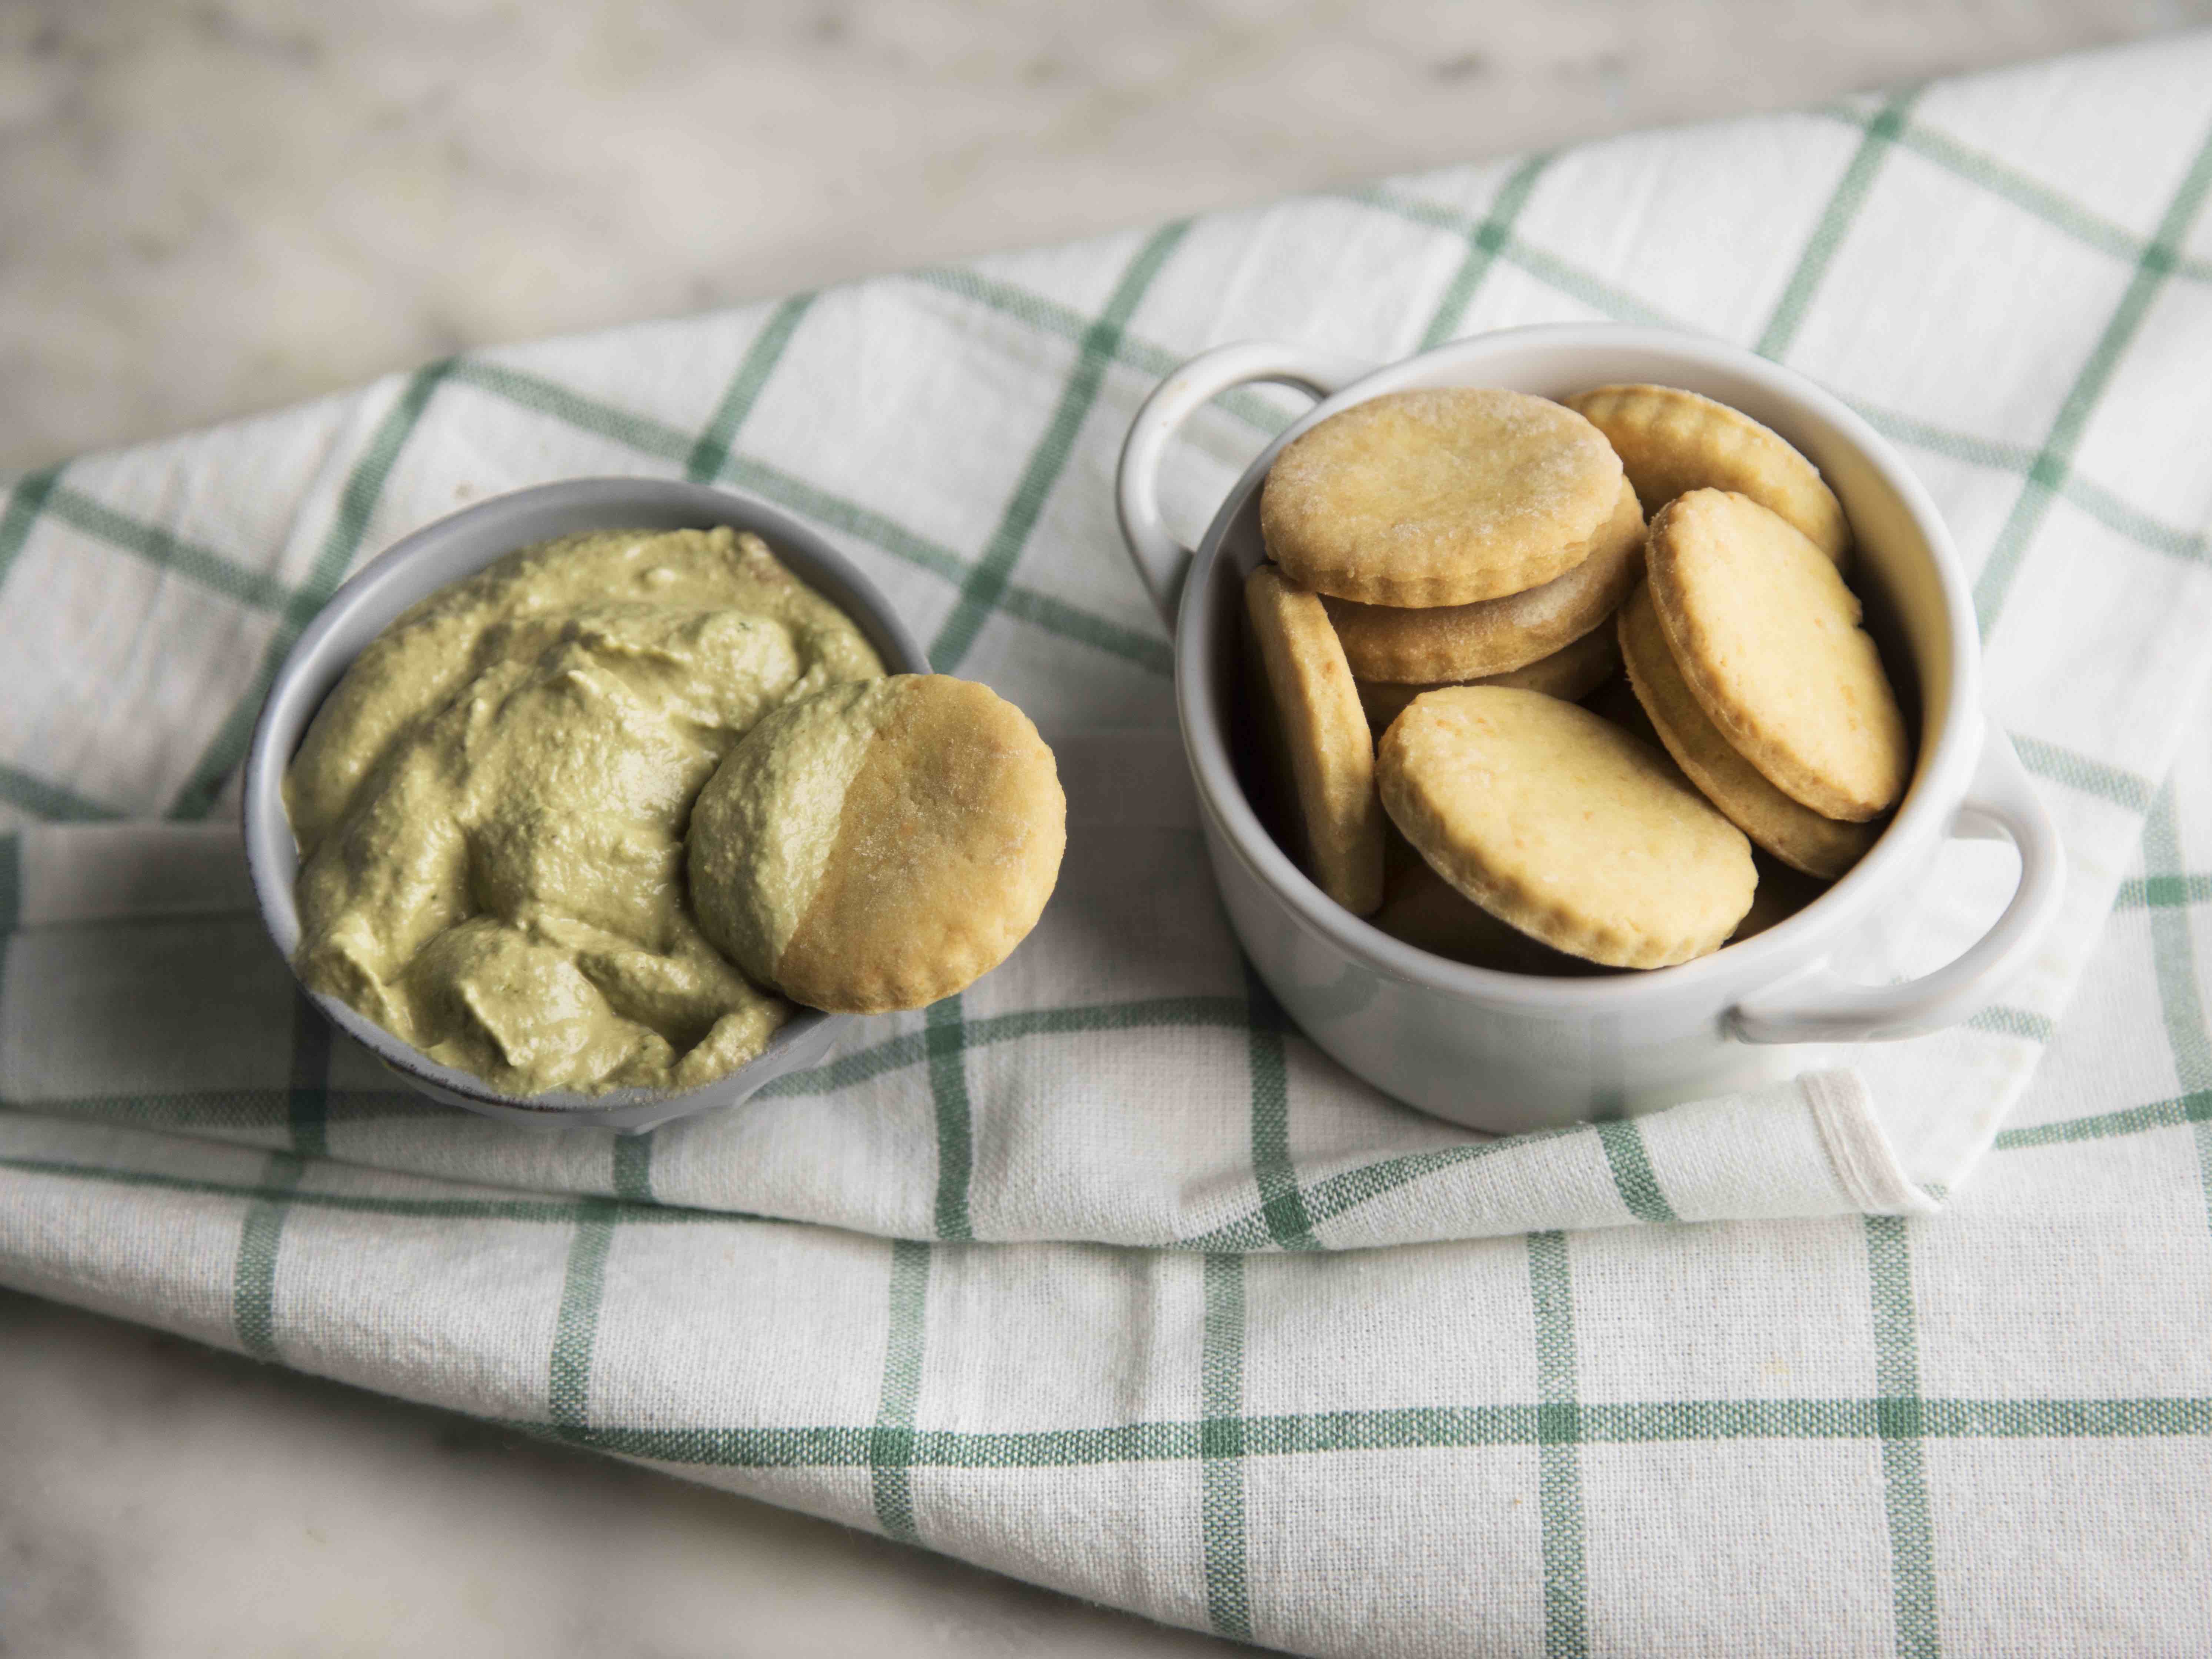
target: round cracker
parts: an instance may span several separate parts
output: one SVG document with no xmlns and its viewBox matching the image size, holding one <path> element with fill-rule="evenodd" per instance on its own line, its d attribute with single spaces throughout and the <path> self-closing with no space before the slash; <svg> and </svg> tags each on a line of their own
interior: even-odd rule
<svg viewBox="0 0 2212 1659">
<path fill-rule="evenodd" d="M 1509 390 L 1462 387 L 1383 394 L 1326 418 L 1288 445 L 1273 461 L 1262 489 L 1260 524 L 1270 555 L 1296 582 L 1317 592 L 1371 604 L 1421 607 L 1463 605 L 1521 592 L 1553 580 L 1575 564 L 1615 507 L 1622 473 L 1620 461 L 1595 426 L 1558 403 Z"/>
<path fill-rule="evenodd" d="M 835 687 L 780 707 L 757 724 L 723 761 L 695 803 L 688 837 L 690 895 L 702 932 L 743 969 L 805 1005 L 839 1012 L 871 1012 L 919 1006 L 961 990 L 1004 960 L 1035 924 L 1053 890 L 1065 845 L 1065 802 L 1052 753 L 1023 712 L 981 685 L 940 675 L 902 675 Z"/>
<path fill-rule="evenodd" d="M 1561 575 L 1525 592 L 1468 605 L 1419 608 L 1375 605 L 1330 597 L 1323 601 L 1356 678 L 1384 682 L 1461 684 L 1512 671 L 1547 657 L 1589 633 L 1613 611 L 1639 577 L 1645 526 L 1634 490 L 1622 480 L 1612 516 L 1584 545 L 1584 557 Z"/>
<path fill-rule="evenodd" d="M 1383 816 L 1375 790 L 1373 741 L 1340 645 L 1317 596 L 1291 583 L 1275 566 L 1262 564 L 1246 580 L 1247 608 L 1260 653 L 1267 702 L 1288 757 L 1304 840 L 1308 872 L 1326 894 L 1357 915 L 1372 912 L 1382 897 Z"/>
<path fill-rule="evenodd" d="M 1665 757 L 1581 706 L 1528 691 L 1484 686 L 1431 692 L 1417 700 L 1384 735 L 1376 763 L 1382 799 L 1393 821 L 1440 875 L 1485 910 L 1553 948 L 1612 967 L 1656 968 L 1689 960 L 1719 947 L 1750 907 L 1756 883 L 1750 844 L 1741 833 L 1682 780 Z"/>
<path fill-rule="evenodd" d="M 1379 733 L 1419 696 L 1454 684 L 1470 684 L 1528 690 L 1570 701 L 1580 700 L 1610 678 L 1620 663 L 1614 629 L 1602 623 L 1553 653 L 1512 670 L 1468 682 L 1411 684 L 1354 679 L 1358 696 L 1371 727 Z"/>
<path fill-rule="evenodd" d="M 1874 642 L 1860 625 L 1863 608 L 1832 563 L 1796 528 L 1746 495 L 1700 489 L 1672 501 L 1654 520 L 1646 554 L 1651 597 L 1674 663 L 1698 702 L 1733 748 L 1785 794 L 1826 817 L 1863 823 L 1896 804 L 1905 786 L 1912 750 L 1901 711 Z"/>
<path fill-rule="evenodd" d="M 1631 684 L 1663 745 L 1691 781 L 1753 842 L 1785 864 L 1810 876 L 1832 880 L 1848 870 L 1872 845 L 1880 831 L 1870 823 L 1838 822 L 1819 815 L 1781 791 L 1737 752 L 1708 717 L 1682 680 L 1660 625 L 1648 586 L 1640 586 L 1619 614 L 1619 644 Z"/>
<path fill-rule="evenodd" d="M 1718 489 L 1747 495 L 1790 523 L 1840 567 L 1849 557 L 1853 537 L 1843 507 L 1811 461 L 1771 429 L 1726 404 L 1680 388 L 1644 384 L 1602 386 L 1565 400 L 1600 429 L 1617 452 L 1647 514 L 1655 514 L 1674 498 L 1698 489 Z"/>
</svg>

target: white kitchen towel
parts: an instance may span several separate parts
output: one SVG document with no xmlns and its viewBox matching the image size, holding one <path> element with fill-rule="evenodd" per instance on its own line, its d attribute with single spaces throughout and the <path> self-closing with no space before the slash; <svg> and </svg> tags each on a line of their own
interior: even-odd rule
<svg viewBox="0 0 2212 1659">
<path fill-rule="evenodd" d="M 2197 36 L 1787 115 L 1629 138 L 589 337 L 467 356 L 303 409 L 13 479 L 0 512 L 0 789 L 16 833 L 1 866 L 0 1280 L 759 1493 L 1170 1619 L 1313 1652 L 2189 1650 L 2209 1626 L 2206 1492 L 2212 1490 L 2212 1049 L 2203 1006 L 2212 765 L 2200 703 L 2212 631 L 2212 40 Z M 2067 912 L 2007 1004 L 1942 1036 L 1824 1058 L 1819 1080 L 1558 1135 L 1486 1142 L 1381 1100 L 1283 1028 L 1234 955 L 1176 782 L 1166 642 L 1117 546 L 1109 485 L 1121 430 L 1162 372 L 1223 339 L 1287 337 L 1377 359 L 1510 323 L 1603 317 L 1677 325 L 1743 342 L 1830 385 L 1904 447 L 1957 532 L 1987 641 L 1993 713 L 2045 786 L 2069 848 Z M 754 490 L 818 522 L 866 565 L 948 669 L 987 680 L 1032 712 L 1066 757 L 1077 818 L 1060 893 L 1032 942 L 963 997 L 861 1031 L 836 1059 L 736 1112 L 638 1137 L 513 1130 L 412 1101 L 300 1007 L 227 869 L 226 792 L 268 674 L 346 570 L 405 531 L 473 498 L 550 478 L 612 471 L 688 477 Z M 1238 396 L 1194 427 L 1168 496 L 1193 532 L 1290 403 Z M 1978 927 L 2003 872 L 1962 848 L 1871 948 L 1908 968 Z"/>
<path fill-rule="evenodd" d="M 2212 615 L 2201 533 L 2212 486 L 2183 437 L 2212 418 L 2212 381 L 2180 371 L 2212 345 L 2203 259 L 2187 250 L 2204 183 L 2166 93 L 2084 209 L 2035 179 L 2081 137 L 2079 116 L 2030 137 L 2001 81 L 1425 177 L 1066 249 L 876 281 L 758 309 L 453 360 L 356 396 L 18 480 L 0 526 L 0 616 L 21 652 L 0 756 L 17 814 L 205 816 L 234 771 L 259 692 L 299 629 L 350 566 L 459 501 L 552 477 L 617 471 L 680 475 L 751 488 L 824 524 L 893 595 L 943 668 L 983 677 L 1036 717 L 1060 750 L 1076 823 L 1060 892 L 1034 940 L 1000 974 L 922 1015 L 869 1022 L 834 1062 L 778 1085 L 745 1111 L 667 1127 L 639 1144 L 487 1125 L 416 1105 L 349 1042 L 295 1056 L 289 993 L 237 926 L 203 949 L 165 922 L 142 945 L 113 923 L 69 934 L 65 898 L 164 857 L 157 831 L 27 830 L 21 887 L 45 927 L 21 945 L 0 1034 L 0 1097 L 16 1108 L 101 1117 L 430 1174 L 815 1220 L 908 1237 L 1087 1240 L 1184 1248 L 1337 1248 L 1639 1220 L 1925 1209 L 1962 1182 L 2024 1085 L 2118 884 L 2142 808 L 2172 757 Z M 1386 360 L 1457 331 L 1594 313 L 1705 329 L 1756 346 L 1834 386 L 1907 448 L 1959 533 L 1985 625 L 1993 708 L 2050 789 L 2074 877 L 2065 915 L 2033 970 L 1964 1029 L 1893 1047 L 1791 1057 L 1801 1072 L 1837 1073 L 1820 1096 L 1793 1082 L 1639 1121 L 1497 1144 L 1409 1113 L 1351 1079 L 1282 1024 L 1243 966 L 1209 890 L 1168 699 L 1169 647 L 1120 549 L 1107 485 L 1128 415 L 1166 366 L 1220 339 L 1268 332 Z M 1947 960 L 1985 926 L 2011 881 L 2008 853 L 1956 843 L 1863 941 L 1863 966 L 1900 975 Z M 1230 398 L 1169 481 L 1194 528 L 1287 406 Z M 100 995 L 145 1008 L 157 1051 L 107 1031 Z M 2186 78 L 2188 49 L 2118 58 Z M 235 984 L 226 1019 L 199 1007 L 213 982 Z M 182 989 L 193 1012 L 179 1030 L 155 1016 Z M 2139 182 L 2165 167 L 2162 213 Z"/>
</svg>

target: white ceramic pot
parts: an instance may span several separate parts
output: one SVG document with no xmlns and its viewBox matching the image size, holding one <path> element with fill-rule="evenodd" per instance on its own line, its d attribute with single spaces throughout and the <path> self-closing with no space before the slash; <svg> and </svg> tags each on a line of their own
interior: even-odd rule
<svg viewBox="0 0 2212 1659">
<path fill-rule="evenodd" d="M 1175 630 L 1176 704 L 1212 864 L 1232 924 L 1257 970 L 1306 1034 L 1352 1072 L 1400 1099 L 1480 1129 L 1511 1133 L 1616 1112 L 1639 1111 L 1743 1086 L 1788 1071 L 1790 1043 L 1904 1037 L 1954 1024 L 1990 1000 L 2036 945 L 2062 898 L 2063 857 L 2055 826 L 2004 736 L 1984 720 L 1978 636 L 1970 597 L 1947 531 L 1924 490 L 1881 437 L 1832 395 L 1790 371 L 1718 341 L 1606 324 L 1512 329 L 1443 346 L 1383 368 L 1287 343 L 1241 343 L 1200 355 L 1170 374 L 1132 422 L 1116 485 L 1122 529 L 1143 580 Z M 1243 578 L 1265 556 L 1257 519 L 1261 483 L 1281 446 L 1331 413 L 1387 392 L 1455 386 L 1499 386 L 1555 398 L 1623 380 L 1681 386 L 1737 408 L 1782 434 L 1816 463 L 1847 510 L 1858 541 L 1853 579 L 1908 702 L 1919 707 L 1917 766 L 1900 808 L 1874 849 L 1815 902 L 1766 932 L 1701 959 L 1662 970 L 1580 979 L 1525 976 L 1451 963 L 1393 939 L 1331 902 L 1273 841 L 1236 773 Z M 1875 987 L 1850 982 L 1830 966 L 1839 943 L 1883 909 L 1950 836 L 2010 838 L 2021 855 L 2018 888 L 1990 930 L 1953 963 L 1909 982 Z M 1194 410 L 1231 387 L 1260 380 L 1300 387 L 1322 401 L 1255 459 L 1222 504 L 1194 555 L 1167 532 L 1158 507 L 1158 474 L 1169 441 Z"/>
</svg>

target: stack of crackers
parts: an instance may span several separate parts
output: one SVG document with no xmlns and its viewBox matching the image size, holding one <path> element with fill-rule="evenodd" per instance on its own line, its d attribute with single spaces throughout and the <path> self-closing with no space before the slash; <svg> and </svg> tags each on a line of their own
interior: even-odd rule
<svg viewBox="0 0 2212 1659">
<path fill-rule="evenodd" d="M 1906 787 L 1913 746 L 1895 693 L 1847 579 L 1853 536 L 1843 507 L 1808 458 L 1743 413 L 1678 387 L 1606 386 L 1560 402 L 1492 387 L 1387 393 L 1323 420 L 1284 448 L 1268 473 L 1260 508 L 1268 559 L 1246 584 L 1261 684 L 1291 786 L 1282 836 L 1328 896 L 1407 943 L 1459 960 L 1525 974 L 1660 968 L 1706 954 L 1801 908 L 1865 853 Z"/>
</svg>

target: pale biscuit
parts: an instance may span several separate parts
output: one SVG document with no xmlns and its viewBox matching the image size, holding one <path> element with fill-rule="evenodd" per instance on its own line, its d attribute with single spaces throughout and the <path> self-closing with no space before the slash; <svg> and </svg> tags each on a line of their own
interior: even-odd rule
<svg viewBox="0 0 2212 1659">
<path fill-rule="evenodd" d="M 1689 960 L 1719 947 L 1750 906 L 1756 882 L 1749 844 L 1744 835 L 1681 780 L 1664 757 L 1581 706 L 1522 690 L 1459 687 L 1419 697 L 1386 732 L 1376 761 L 1381 794 L 1390 817 L 1437 872 L 1483 908 L 1554 949 L 1614 967 L 1656 968 Z"/>
<path fill-rule="evenodd" d="M 1468 605 L 1418 608 L 1374 605 L 1330 597 L 1323 601 L 1356 678 L 1401 683 L 1468 683 L 1532 664 L 1589 634 L 1613 612 L 1640 576 L 1644 523 L 1634 490 L 1623 480 L 1612 516 L 1585 544 L 1584 556 L 1565 573 L 1528 591 Z"/>
<path fill-rule="evenodd" d="M 1880 832 L 1870 823 L 1842 822 L 1820 816 L 1779 790 L 1733 748 L 1683 683 L 1661 628 L 1648 586 L 1641 586 L 1620 611 L 1618 641 L 1631 684 L 1664 746 L 1692 782 L 1753 842 L 1784 863 L 1810 876 L 1832 879 L 1849 869 L 1869 848 Z"/>
<path fill-rule="evenodd" d="M 1271 715 L 1284 742 L 1304 837 L 1309 873 L 1328 896 L 1358 915 L 1372 911 L 1382 900 L 1383 815 L 1375 791 L 1373 741 L 1340 643 L 1318 598 L 1290 582 L 1275 566 L 1262 564 L 1246 583 L 1247 609 L 1257 644 Z"/>
<path fill-rule="evenodd" d="M 699 795 L 688 832 L 690 896 L 703 933 L 743 969 L 803 1004 L 838 1012 L 871 1012 L 918 1006 L 960 990 L 1002 961 L 1032 928 L 1053 890 L 1065 845 L 1065 802 L 1052 754 L 1024 713 L 982 686 L 940 675 L 901 675 L 864 684 L 839 685 L 774 710 L 729 753 Z"/>
<path fill-rule="evenodd" d="M 1598 427 L 1616 450 L 1647 514 L 1655 514 L 1670 500 L 1695 489 L 1713 488 L 1745 495 L 1790 522 L 1840 567 L 1848 558 L 1853 538 L 1842 507 L 1812 463 L 1780 436 L 1739 410 L 1684 389 L 1636 383 L 1601 386 L 1564 400 Z"/>
<path fill-rule="evenodd" d="M 1516 593 L 1553 580 L 1577 562 L 1616 505 L 1622 473 L 1620 461 L 1595 427 L 1561 404 L 1520 392 L 1486 387 L 1388 393 L 1330 416 L 1287 446 L 1273 463 L 1262 489 L 1260 525 L 1270 555 L 1294 580 L 1317 592 L 1371 604 L 1402 606 L 1458 605 Z"/>
<path fill-rule="evenodd" d="M 1874 643 L 1861 626 L 1862 607 L 1832 562 L 1793 526 L 1745 495 L 1699 489 L 1671 501 L 1654 520 L 1646 555 L 1652 599 L 1674 663 L 1695 698 L 1729 744 L 1782 792 L 1825 817 L 1861 823 L 1893 806 L 1904 791 L 1912 754 L 1904 718 Z"/>
<path fill-rule="evenodd" d="M 1553 653 L 1512 670 L 1468 682 L 1411 684 L 1354 679 L 1369 724 L 1379 733 L 1419 695 L 1456 684 L 1497 685 L 1533 690 L 1572 702 L 1583 698 L 1610 678 L 1620 664 L 1614 628 L 1603 622 Z"/>
</svg>

